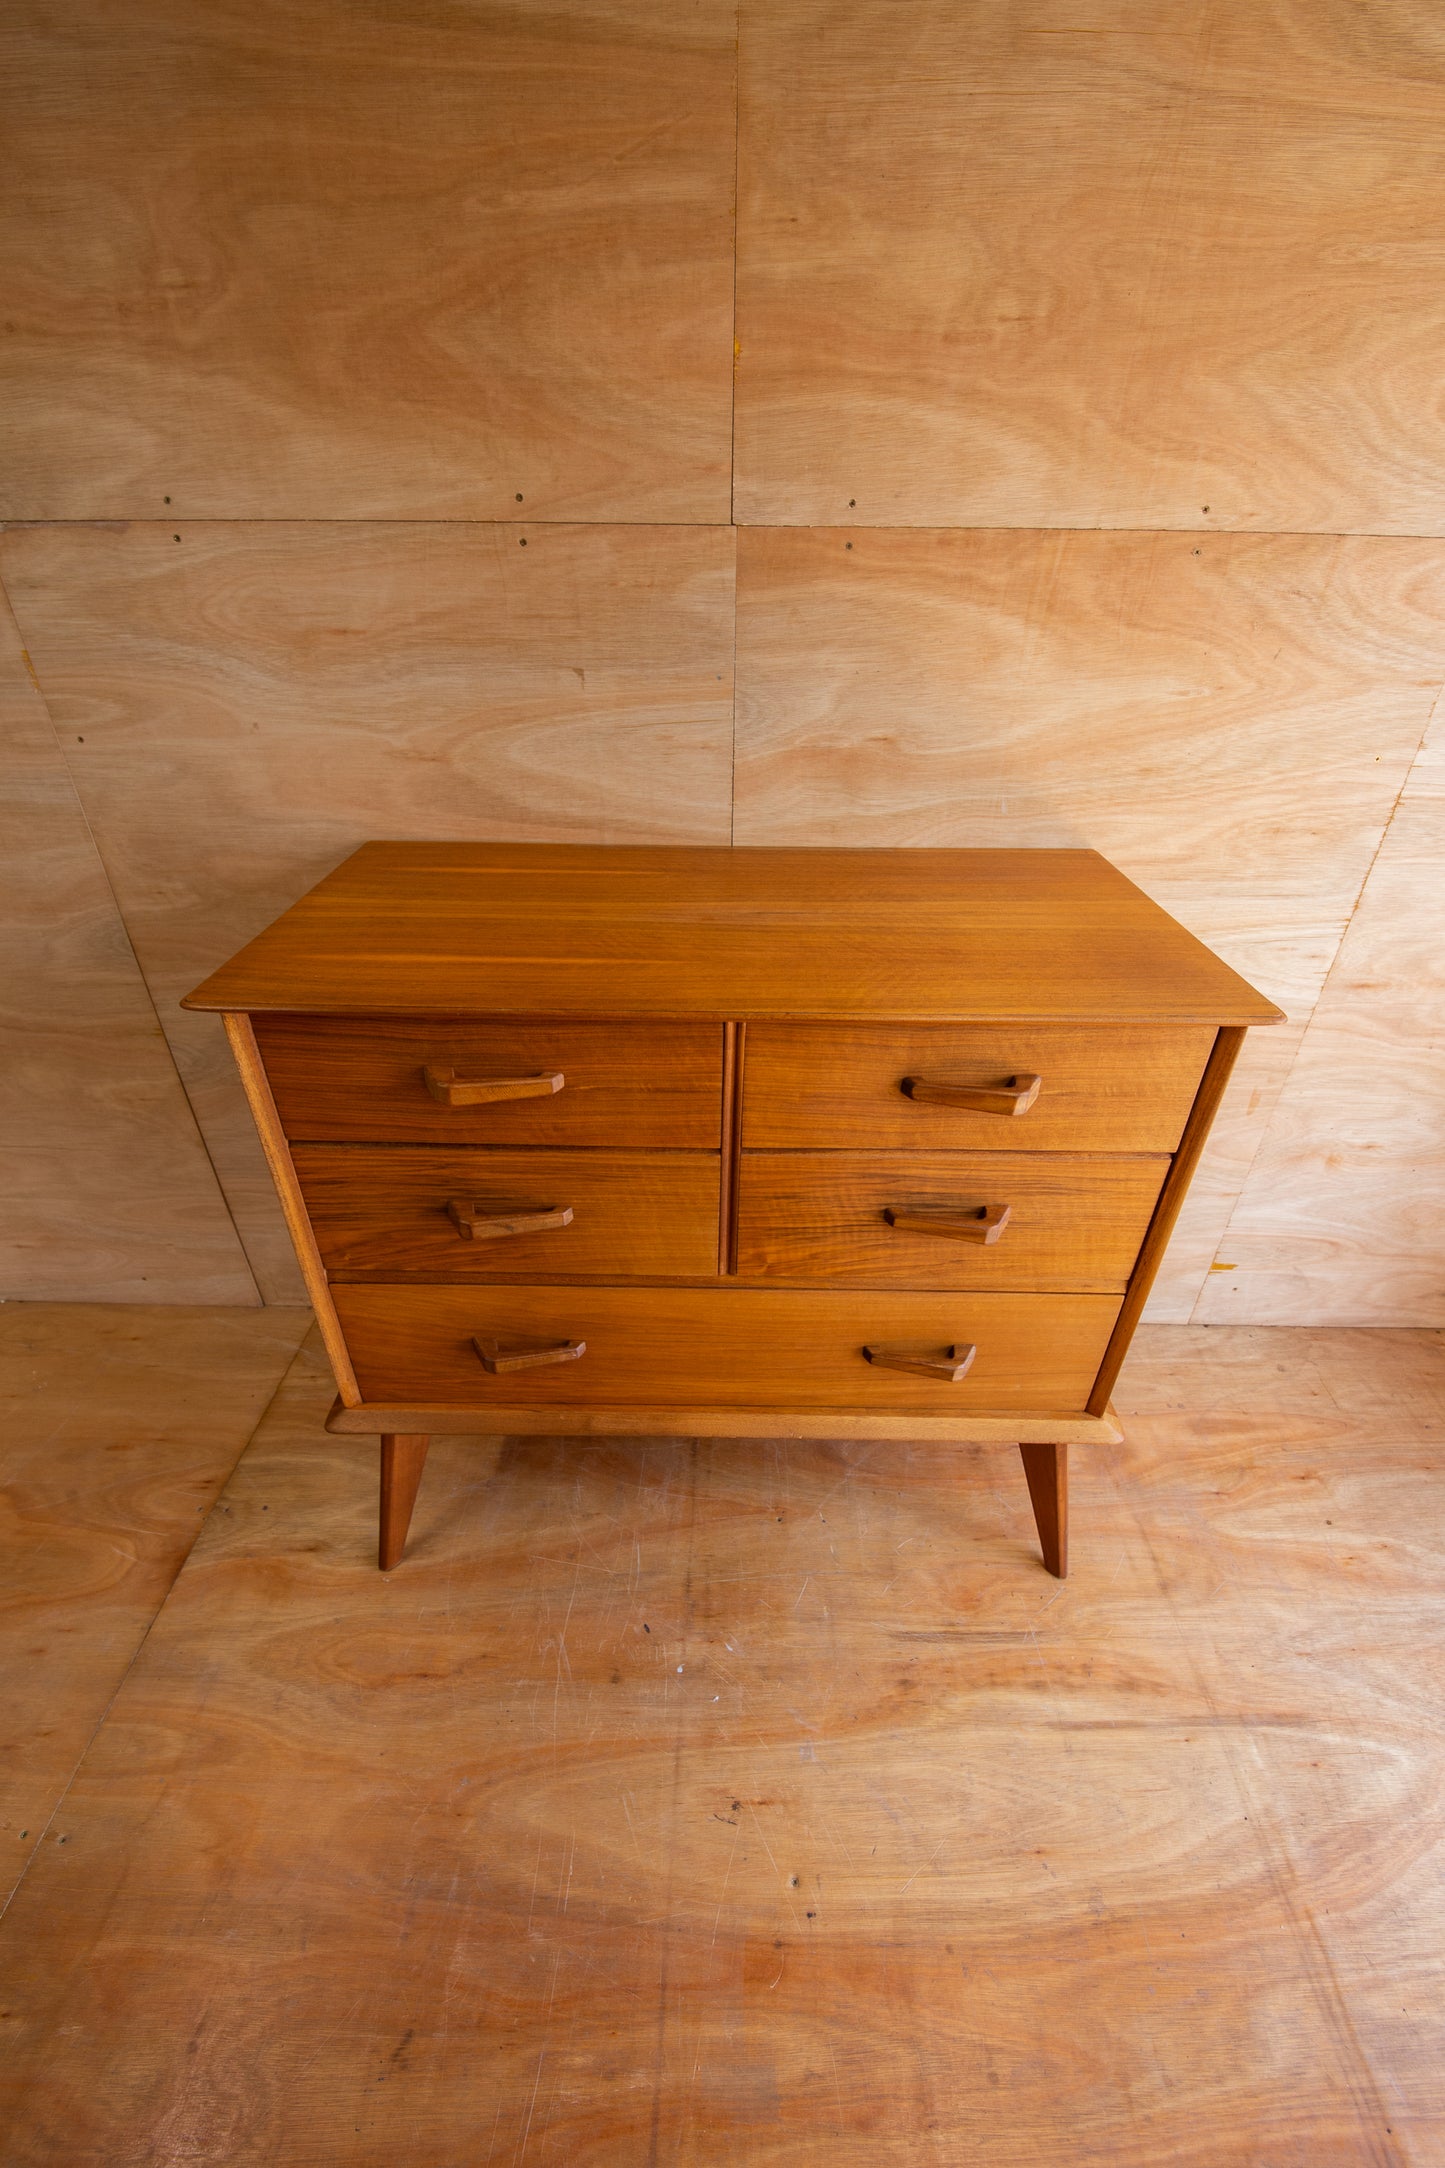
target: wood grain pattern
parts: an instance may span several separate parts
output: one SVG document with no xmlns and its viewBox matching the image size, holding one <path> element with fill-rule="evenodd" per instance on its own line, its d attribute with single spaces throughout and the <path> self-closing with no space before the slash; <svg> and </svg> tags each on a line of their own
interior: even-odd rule
<svg viewBox="0 0 1445 2168">
<path fill-rule="evenodd" d="M 1274 1022 L 1278 1011 L 1095 852 L 1057 850 L 815 850 L 375 843 L 364 847 L 186 997 L 186 1006 L 409 1015 L 762 1018 L 791 1017 Z"/>
<path fill-rule="evenodd" d="M 1428 390 L 1445 323 L 1438 272 L 1445 246 L 1445 34 L 1433 9 L 1408 3 L 1363 13 L 1346 0 L 1139 0 L 1090 20 L 1059 0 L 1017 14 L 976 0 L 782 0 L 745 13 L 742 45 L 736 507 L 748 523 L 893 523 L 912 526 L 1230 528 L 1441 534 L 1445 426 Z"/>
<path fill-rule="evenodd" d="M 910 1287 L 1119 1292 L 1125 1287 L 1169 1162 L 1164 1157 L 1085 1157 L 1053 1152 L 867 1154 L 835 1151 L 747 1153 L 741 1163 L 737 1268 L 741 1276 L 802 1282 Z M 983 1246 L 888 1225 L 884 1211 L 914 1205 L 933 1209 L 995 1200 L 1009 1204 L 1009 1222 L 996 1242 Z"/>
<path fill-rule="evenodd" d="M 1127 1445 L 1074 1455 L 1075 1577 L 1044 1575 L 1015 1448 L 438 1438 L 398 1574 L 374 1571 L 375 1446 L 324 1436 L 325 1366 L 298 1368 L 230 1484 L 88 1754 L 0 1932 L 7 2033 L 0 2100 L 12 2168 L 142 2161 L 162 2150 L 274 2168 L 447 2167 L 662 2161 L 684 2168 L 902 2168 L 992 2160 L 1012 2168 L 1261 2168 L 1424 2168 L 1445 2130 L 1444 1907 L 1436 1837 L 1442 1750 L 1434 1690 L 1445 1508 L 1433 1470 L 1444 1368 L 1437 1334 L 1143 1331 Z"/>
<path fill-rule="evenodd" d="M 344 1404 L 356 1405 L 361 1397 L 330 1294 L 327 1271 L 322 1261 L 285 1135 L 249 1017 L 230 1012 L 222 1020 L 296 1257 L 296 1261 Z"/>
<path fill-rule="evenodd" d="M 638 1275 L 715 1276 L 717 1272 L 720 1155 L 677 1152 L 454 1150 L 431 1148 L 298 1145 L 292 1153 L 320 1251 L 332 1279 L 508 1280 L 533 1274 L 622 1278 Z M 564 1228 L 479 1241 L 463 1240 L 447 1215 L 452 1198 L 473 1200 L 498 1213 L 533 1203 L 569 1204 L 573 1220 Z"/>
<path fill-rule="evenodd" d="M 1068 1445 L 1024 1443 L 1020 1450 L 1046 1569 L 1057 1578 L 1067 1578 L 1068 1568 Z"/>
<path fill-rule="evenodd" d="M 1167 1175 L 1137 1259 L 1109 1345 L 1088 1402 L 1089 1413 L 1102 1414 L 1106 1410 L 1170 1238 L 1181 1205 L 1196 1168 L 1219 1105 L 1226 1090 L 1245 1035 L 1236 1028 L 1223 1028 L 1218 1034 L 1185 1129 Z"/>
<path fill-rule="evenodd" d="M 1445 612 L 1445 561 L 1438 543 L 1366 538 L 865 532 L 744 532 L 740 539 L 737 839 L 745 843 L 1091 843 L 1301 1025 L 1322 987 L 1439 693 L 1438 624 Z M 1230 1213 L 1263 1138 L 1295 1049 L 1278 1033 L 1253 1034 L 1155 1293 L 1158 1307 L 1187 1320 L 1221 1246 Z M 1392 1163 L 1390 1184 L 1409 1196 L 1409 1161 Z"/>
<path fill-rule="evenodd" d="M 1438 1025 L 1445 980 L 1445 721 L 1438 713 L 1406 784 L 1260 1149 L 1222 1239 L 1196 1308 L 1200 1323 L 1227 1322 L 1241 1315 L 1266 1323 L 1445 1325 L 1445 1059 Z M 1385 1076 L 1398 1077 L 1399 1090 L 1381 1090 Z"/>
<path fill-rule="evenodd" d="M 18 192 L 0 270 L 15 320 L 4 387 L 6 516 L 35 519 L 166 517 L 497 518 L 620 520 L 728 520 L 734 134 L 733 0 L 701 0 L 682 14 L 653 0 L 552 0 L 544 12 L 479 0 L 418 14 L 401 0 L 210 5 L 201 20 L 183 0 L 142 0 L 119 18 L 100 0 L 52 11 L 30 0 L 7 11 L 5 131 Z"/>
<path fill-rule="evenodd" d="M 59 746 L 6 604 L 0 592 L 0 905 L 4 926 L 3 990 L 0 994 L 0 1299 L 255 1303 L 256 1287 L 161 1031 Z"/>
<path fill-rule="evenodd" d="M 726 840 L 731 746 L 732 537 L 720 530 L 291 525 L 14 529 L 0 537 L 0 561 L 128 929 L 266 1298 L 303 1300 L 301 1283 L 219 1026 L 177 1014 L 174 1005 L 204 972 L 263 927 L 384 820 L 394 833 L 571 835 L 587 840 Z"/>
<path fill-rule="evenodd" d="M 4 1633 L 0 1638 L 0 1912 L 42 1842 L 75 1769 L 163 1602 L 204 1520 L 311 1324 L 308 1312 L 214 1307 L 11 1303 L 0 1306 L 0 1538 L 5 1556 Z"/>
<path fill-rule="evenodd" d="M 1070 1030 L 1023 1023 L 985 1026 L 782 1023 L 755 1024 L 750 1033 L 743 1136 L 745 1149 L 807 1148 L 917 1152 L 1171 1152 L 1178 1142 L 1214 1037 L 1209 1029 L 1136 1026 Z M 904 1078 L 923 1070 L 979 1083 L 1024 1067 L 1038 1072 L 1045 1082 L 1030 1114 L 1017 1119 L 918 1101 L 901 1090 Z"/>
<path fill-rule="evenodd" d="M 536 1019 L 486 1025 L 460 1019 L 298 1018 L 261 1017 L 256 1030 L 286 1132 L 294 1140 L 459 1144 L 614 1145 L 719 1150 L 723 1034 L 717 1025 L 594 1023 Z M 565 1078 L 562 1090 L 539 1097 L 457 1108 L 437 1104 L 423 1080 L 427 1064 L 554 1069 Z"/>
<path fill-rule="evenodd" d="M 1214 915 L 1200 927 L 1215 940 L 1230 926 L 1281 969 L 1307 943 L 1317 992 L 1333 949 L 1320 928 L 1343 929 L 1440 690 L 1437 622 L 1445 612 L 1445 553 L 1436 542 L 1371 537 L 831 531 L 745 531 L 739 535 L 737 842 L 748 844 L 1094 847 L 1191 927 L 1203 901 Z M 1311 817 L 1297 817 L 1307 778 Z"/>
<path fill-rule="evenodd" d="M 1119 1309 L 1117 1297 L 1091 1295 L 1021 1295 L 668 1288 L 372 1286 L 344 1285 L 332 1291 L 357 1376 L 367 1402 L 447 1402 L 485 1412 L 489 1402 L 565 1410 L 646 1402 L 699 1409 L 827 1407 L 853 1413 L 1082 1412 Z M 865 1341 L 978 1342 L 978 1356 L 967 1378 L 955 1388 L 872 1368 L 861 1355 Z M 470 1346 L 476 1335 L 534 1335 L 587 1343 L 586 1361 L 489 1380 Z"/>
<path fill-rule="evenodd" d="M 736 1438 L 903 1444 L 997 1445 L 1055 1441 L 1094 1446 L 1116 1444 L 1122 1434 L 1112 1407 L 1104 1416 L 1053 1413 L 1044 1415 L 957 1413 L 862 1414 L 844 1409 L 775 1409 L 671 1407 L 656 1401 L 567 1410 L 566 1435 L 591 1438 Z M 478 1420 L 477 1406 L 454 1401 L 369 1402 L 351 1409 L 336 1400 L 326 1418 L 326 1430 L 341 1437 L 377 1436 L 423 1425 L 442 1436 L 463 1433 Z M 558 1415 L 544 1406 L 522 1406 L 514 1400 L 505 1405 L 488 1403 L 488 1421 L 510 1436 L 557 1436 Z"/>
<path fill-rule="evenodd" d="M 380 1438 L 378 1567 L 387 1572 L 401 1561 L 431 1439 L 427 1434 L 386 1434 Z"/>
</svg>

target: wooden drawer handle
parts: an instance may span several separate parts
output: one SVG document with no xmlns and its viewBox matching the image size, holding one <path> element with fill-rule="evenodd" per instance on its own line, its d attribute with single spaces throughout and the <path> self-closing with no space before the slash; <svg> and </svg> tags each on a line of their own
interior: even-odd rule
<svg viewBox="0 0 1445 2168">
<path fill-rule="evenodd" d="M 975 1358 L 976 1348 L 973 1344 L 949 1346 L 942 1350 L 900 1344 L 864 1346 L 863 1353 L 866 1359 L 876 1366 L 887 1367 L 947 1382 L 958 1382 L 967 1374 Z"/>
<path fill-rule="evenodd" d="M 883 1214 L 885 1221 L 899 1231 L 987 1245 L 997 1243 L 1011 1218 L 1011 1207 L 1007 1204 L 985 1204 L 974 1206 L 926 1206 L 885 1208 Z"/>
<path fill-rule="evenodd" d="M 485 1369 L 494 1375 L 577 1360 L 586 1353 L 586 1341 L 545 1339 L 528 1336 L 512 1336 L 505 1340 L 492 1337 L 474 1336 L 473 1345 Z"/>
<path fill-rule="evenodd" d="M 1041 1076 L 1031 1073 L 1018 1073 L 998 1085 L 976 1086 L 912 1077 L 902 1079 L 901 1090 L 914 1100 L 1006 1116 L 1022 1116 L 1033 1106 L 1041 1090 Z"/>
<path fill-rule="evenodd" d="M 462 1077 L 452 1068 L 441 1068 L 427 1065 L 422 1072 L 428 1091 L 445 1106 L 460 1107 L 547 1096 L 560 1092 L 564 1088 L 565 1078 L 560 1072 L 507 1077 Z"/>
<path fill-rule="evenodd" d="M 572 1224 L 574 1215 L 571 1206 L 553 1206 L 524 1208 L 508 1213 L 489 1212 L 476 1204 L 454 1199 L 446 1206 L 447 1214 L 462 1237 L 473 1240 L 492 1239 L 562 1228 Z"/>
</svg>

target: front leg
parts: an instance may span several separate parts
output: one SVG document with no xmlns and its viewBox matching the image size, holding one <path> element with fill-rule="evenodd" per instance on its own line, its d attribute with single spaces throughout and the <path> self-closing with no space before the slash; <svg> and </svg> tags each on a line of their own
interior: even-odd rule
<svg viewBox="0 0 1445 2168">
<path fill-rule="evenodd" d="M 1068 1523 L 1067 1444 L 1021 1444 L 1020 1449 L 1046 1568 L 1058 1578 L 1066 1578 L 1068 1567 Z"/>
<path fill-rule="evenodd" d="M 429 1435 L 390 1434 L 380 1436 L 380 1458 L 379 1568 L 386 1572 L 396 1565 L 403 1555 L 410 1522 L 430 1442 Z"/>
</svg>

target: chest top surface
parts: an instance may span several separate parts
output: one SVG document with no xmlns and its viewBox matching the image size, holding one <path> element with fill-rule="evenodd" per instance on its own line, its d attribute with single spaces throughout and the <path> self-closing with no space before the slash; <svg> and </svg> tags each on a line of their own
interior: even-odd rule
<svg viewBox="0 0 1445 2168">
<path fill-rule="evenodd" d="M 816 850 L 375 842 L 362 847 L 186 998 L 188 1009 L 325 1014 L 869 1020 L 1274 1023 L 1281 1012 L 1094 851 L 1058 849 Z"/>
</svg>

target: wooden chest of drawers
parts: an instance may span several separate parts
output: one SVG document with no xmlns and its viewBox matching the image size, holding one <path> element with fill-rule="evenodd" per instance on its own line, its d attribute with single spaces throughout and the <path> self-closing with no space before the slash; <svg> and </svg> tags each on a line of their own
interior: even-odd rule
<svg viewBox="0 0 1445 2168">
<path fill-rule="evenodd" d="M 972 1438 L 1020 1445 L 1047 1565 L 1065 1571 L 1067 1445 L 1116 1435 L 1108 1397 L 1246 1027 L 1279 1013 L 1096 854 L 1079 851 L 798 851 L 375 844 L 364 847 L 188 999 L 225 1020 L 337 1376 L 332 1428 L 382 1436 L 382 1566 L 400 1558 L 430 1434 L 451 1431 Z"/>
</svg>

